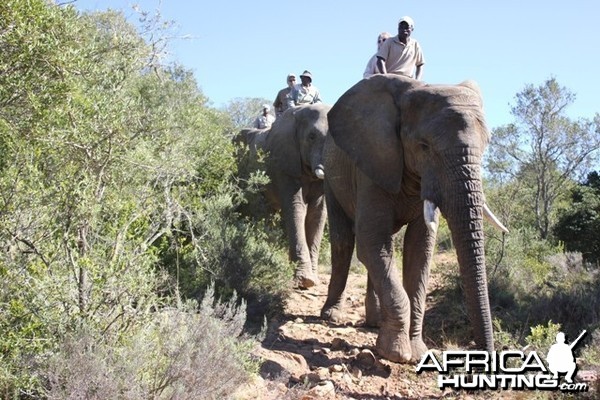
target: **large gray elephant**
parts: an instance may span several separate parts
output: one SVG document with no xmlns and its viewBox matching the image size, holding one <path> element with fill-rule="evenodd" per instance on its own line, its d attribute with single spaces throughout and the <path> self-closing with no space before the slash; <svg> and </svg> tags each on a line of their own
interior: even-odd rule
<svg viewBox="0 0 600 400">
<path fill-rule="evenodd" d="M 317 284 L 317 272 L 319 253 L 327 213 L 324 202 L 323 179 L 325 171 L 322 161 L 322 153 L 324 142 L 328 132 L 327 114 L 331 106 L 323 104 L 317 104 L 296 107 L 286 110 L 274 123 L 269 130 L 244 129 L 238 136 L 237 141 L 248 144 L 251 158 L 258 158 L 260 153 L 265 153 L 266 172 L 270 179 L 265 191 L 266 197 L 274 210 L 281 210 L 288 240 L 290 260 L 296 264 L 294 282 L 298 288 L 308 288 Z"/>
<path fill-rule="evenodd" d="M 457 252 L 467 305 L 477 345 L 488 351 L 493 350 L 492 323 L 488 297 L 484 251 L 483 221 L 484 214 L 493 219 L 498 227 L 505 229 L 486 206 L 481 182 L 481 160 L 490 137 L 484 120 L 481 96 L 475 84 L 467 82 L 459 85 L 428 85 L 412 79 L 391 75 L 377 75 L 353 85 L 335 104 L 328 115 L 330 133 L 324 147 L 325 189 L 331 242 L 332 270 L 327 299 L 321 317 L 335 321 L 341 317 L 343 294 L 355 241 L 358 259 L 366 266 L 368 273 L 366 309 L 367 320 L 380 326 L 376 347 L 381 356 L 393 361 L 406 362 L 420 358 L 428 349 L 421 338 L 430 265 L 434 248 L 440 212 L 447 220 Z M 402 283 L 395 265 L 393 251 L 393 236 L 405 224 Z"/>
</svg>

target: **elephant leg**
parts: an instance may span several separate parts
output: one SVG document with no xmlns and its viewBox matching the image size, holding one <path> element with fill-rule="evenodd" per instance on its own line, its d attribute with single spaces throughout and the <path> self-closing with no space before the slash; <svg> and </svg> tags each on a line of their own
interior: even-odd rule
<svg viewBox="0 0 600 400">
<path fill-rule="evenodd" d="M 282 212 L 289 244 L 289 255 L 290 259 L 296 266 L 294 278 L 294 286 L 302 289 L 306 289 L 314 286 L 317 282 L 317 278 L 313 271 L 310 255 L 309 247 L 306 241 L 305 222 L 307 213 L 307 206 L 303 199 L 301 187 L 293 188 L 284 187 L 280 189 L 282 204 Z"/>
<path fill-rule="evenodd" d="M 372 280 L 370 276 L 368 276 L 367 289 L 365 300 L 365 325 L 369 327 L 379 327 L 381 318 L 380 307 L 379 300 L 375 292 L 374 286 Z"/>
<path fill-rule="evenodd" d="M 403 284 L 409 298 L 411 307 L 411 312 L 410 337 L 413 360 L 419 360 L 428 349 L 423 340 L 423 323 L 426 305 L 426 298 L 431 262 L 436 238 L 436 234 L 429 231 L 424 222 L 423 218 L 419 218 L 408 225 L 404 239 L 403 264 Z"/>
<path fill-rule="evenodd" d="M 408 297 L 402 285 L 394 259 L 393 252 L 394 215 L 393 211 L 394 201 L 388 196 L 371 195 L 368 193 L 380 190 L 372 185 L 361 189 L 357 210 L 357 254 L 360 261 L 367 267 L 368 273 L 380 302 L 381 318 L 380 328 L 376 343 L 376 349 L 380 355 L 392 361 L 399 362 L 410 362 L 412 353 L 409 337 L 410 319 L 410 305 Z"/>
<path fill-rule="evenodd" d="M 355 244 L 355 236 L 353 232 L 353 221 L 347 216 L 335 197 L 330 192 L 326 184 L 325 186 L 326 203 L 327 209 L 330 238 L 331 258 L 331 274 L 326 301 L 321 311 L 321 317 L 332 322 L 337 323 L 343 322 L 344 291 L 346 285 Z"/>
<path fill-rule="evenodd" d="M 313 273 L 318 277 L 318 267 L 320 247 L 327 215 L 324 196 L 322 193 L 309 199 L 305 225 L 306 239 L 309 250 Z"/>
</svg>

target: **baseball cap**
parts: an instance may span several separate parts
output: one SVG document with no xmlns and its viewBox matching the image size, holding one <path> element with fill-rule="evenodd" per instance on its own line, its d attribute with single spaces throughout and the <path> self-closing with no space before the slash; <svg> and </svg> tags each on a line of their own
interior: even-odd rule
<svg viewBox="0 0 600 400">
<path fill-rule="evenodd" d="M 412 18 L 408 16 L 404 16 L 399 20 L 398 25 L 403 22 L 406 22 L 411 29 L 414 29 L 414 22 Z"/>
</svg>

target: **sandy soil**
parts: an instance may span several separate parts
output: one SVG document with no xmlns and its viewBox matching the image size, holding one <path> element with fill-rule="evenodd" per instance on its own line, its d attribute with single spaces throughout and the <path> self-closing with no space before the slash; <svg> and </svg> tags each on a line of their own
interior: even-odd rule
<svg viewBox="0 0 600 400">
<path fill-rule="evenodd" d="M 288 302 L 285 315 L 270 322 L 266 339 L 256 351 L 256 355 L 265 361 L 261 370 L 261 376 L 242 390 L 237 399 L 288 399 L 292 400 L 329 399 L 547 399 L 549 393 L 539 393 L 511 391 L 459 392 L 447 389 L 443 391 L 437 387 L 437 373 L 416 374 L 414 365 L 407 365 L 390 362 L 377 356 L 374 346 L 378 330 L 363 327 L 364 317 L 364 297 L 367 275 L 352 273 L 349 278 L 345 294 L 346 301 L 347 321 L 343 326 L 326 323 L 319 318 L 320 310 L 325 301 L 329 276 L 325 274 L 320 275 L 321 284 L 304 291 L 293 291 Z M 428 299 L 428 313 L 435 314 L 426 320 L 426 341 L 430 348 L 467 347 L 472 343 L 465 338 L 454 338 L 457 343 L 449 343 L 444 334 L 444 315 L 436 315 L 436 302 L 441 301 L 435 294 L 443 283 L 439 277 L 432 276 Z M 447 260 L 437 258 L 437 265 L 442 267 Z M 437 310 L 438 314 L 445 314 L 443 307 Z M 459 321 L 463 326 L 469 323 Z"/>
</svg>

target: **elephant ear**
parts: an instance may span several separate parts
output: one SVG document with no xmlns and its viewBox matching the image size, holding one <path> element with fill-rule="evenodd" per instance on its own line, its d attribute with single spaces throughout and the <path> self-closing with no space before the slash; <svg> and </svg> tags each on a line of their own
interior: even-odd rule
<svg viewBox="0 0 600 400">
<path fill-rule="evenodd" d="M 332 108 L 328 114 L 329 130 L 337 146 L 347 153 L 360 170 L 368 176 L 374 182 L 389 192 L 398 193 L 401 189 L 404 160 L 403 149 L 399 134 L 401 126 L 400 111 L 400 99 L 407 90 L 423 85 L 418 81 L 408 78 L 392 75 L 375 75 L 368 79 L 361 80 L 342 95 Z"/>
<path fill-rule="evenodd" d="M 460 86 L 468 88 L 472 90 L 481 98 L 481 92 L 480 88 L 476 82 L 472 80 L 467 80 L 462 82 L 458 85 Z"/>
<path fill-rule="evenodd" d="M 302 164 L 300 152 L 300 145 L 297 132 L 299 128 L 299 124 L 301 107 L 295 107 L 285 111 L 273 124 L 267 139 L 267 143 L 266 147 L 270 153 L 269 158 L 271 165 L 287 175 L 297 178 L 301 177 L 302 171 Z"/>
</svg>

